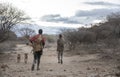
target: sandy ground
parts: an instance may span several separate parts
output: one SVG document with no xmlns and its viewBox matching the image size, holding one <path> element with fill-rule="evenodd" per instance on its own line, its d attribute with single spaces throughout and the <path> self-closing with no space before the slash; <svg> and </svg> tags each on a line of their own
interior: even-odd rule
<svg viewBox="0 0 120 77">
<path fill-rule="evenodd" d="M 45 48 L 43 54 L 41 58 L 40 70 L 38 70 L 37 72 L 36 67 L 34 71 L 31 71 L 31 67 L 33 60 L 33 54 L 31 52 L 31 47 L 24 45 L 17 45 L 17 46 L 14 51 L 3 54 L 0 55 L 0 72 L 1 76 L 0 77 L 116 77 L 111 75 L 114 71 L 114 69 L 115 65 L 111 65 L 110 63 L 102 62 L 103 61 L 98 61 L 98 54 L 83 55 L 79 55 L 73 56 L 67 55 L 67 53 L 64 54 L 63 63 L 64 64 L 58 64 L 57 62 L 57 58 L 56 47 L 54 46 L 49 47 L 51 48 Z M 20 63 L 17 63 L 16 58 L 18 53 L 20 53 L 22 58 Z M 24 62 L 24 53 L 28 53 L 28 62 L 26 65 Z"/>
</svg>

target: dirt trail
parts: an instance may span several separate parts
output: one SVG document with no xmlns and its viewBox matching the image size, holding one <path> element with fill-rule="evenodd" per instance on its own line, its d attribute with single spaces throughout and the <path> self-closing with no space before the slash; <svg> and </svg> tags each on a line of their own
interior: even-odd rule
<svg viewBox="0 0 120 77">
<path fill-rule="evenodd" d="M 33 71 L 31 71 L 31 67 L 33 59 L 33 54 L 31 52 L 31 48 L 29 46 L 23 45 L 17 45 L 15 51 L 8 53 L 5 54 L 11 55 L 10 56 L 8 60 L 1 60 L 0 66 L 7 65 L 3 68 L 1 68 L 2 71 L 4 76 L 0 76 L 3 77 L 108 77 L 103 75 L 105 75 L 109 74 L 110 71 L 111 73 L 112 66 L 108 65 L 106 67 L 106 64 L 102 62 L 98 61 L 97 62 L 98 57 L 97 54 L 86 55 L 80 56 L 81 55 L 75 56 L 64 56 L 63 61 L 65 62 L 62 64 L 58 64 L 57 62 L 57 58 L 56 47 L 45 48 L 43 54 L 41 58 L 40 70 L 38 72 L 36 69 Z M 28 59 L 28 63 L 26 65 L 24 62 L 24 53 L 28 53 L 29 57 Z M 16 62 L 16 58 L 18 53 L 20 53 L 22 57 L 21 60 L 21 62 L 19 63 Z"/>
</svg>

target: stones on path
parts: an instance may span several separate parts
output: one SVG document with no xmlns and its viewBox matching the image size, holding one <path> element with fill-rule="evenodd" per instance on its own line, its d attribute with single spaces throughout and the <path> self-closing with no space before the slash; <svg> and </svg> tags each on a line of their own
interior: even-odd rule
<svg viewBox="0 0 120 77">
<path fill-rule="evenodd" d="M 64 68 L 64 73 L 66 71 Z"/>
<path fill-rule="evenodd" d="M 2 64 L 1 67 L 2 71 L 6 71 L 7 68 L 9 68 L 7 64 Z"/>
<path fill-rule="evenodd" d="M 91 73 L 93 74 L 89 74 L 85 77 L 100 77 L 100 75 L 95 73 Z"/>
<path fill-rule="evenodd" d="M 53 69 L 48 70 L 51 71 L 53 71 Z"/>
<path fill-rule="evenodd" d="M 87 70 L 91 70 L 91 68 L 89 67 L 87 67 Z"/>
</svg>

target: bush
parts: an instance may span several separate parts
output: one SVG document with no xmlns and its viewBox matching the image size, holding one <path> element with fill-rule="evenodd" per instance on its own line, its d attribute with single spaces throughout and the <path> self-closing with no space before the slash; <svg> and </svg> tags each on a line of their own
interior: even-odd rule
<svg viewBox="0 0 120 77">
<path fill-rule="evenodd" d="M 50 43 L 54 43 L 56 40 L 56 35 L 49 35 L 45 34 L 44 36 L 47 42 Z"/>
<path fill-rule="evenodd" d="M 14 47 L 16 47 L 16 42 L 14 41 L 5 41 L 7 42 L 0 43 L 0 52 L 9 51 L 14 50 Z"/>
<path fill-rule="evenodd" d="M 87 43 L 85 44 L 91 43 L 95 43 L 96 41 L 96 34 L 93 32 L 89 31 L 85 29 L 81 29 L 83 30 L 80 29 L 78 30 L 67 30 L 63 32 L 65 40 L 66 41 L 69 48 L 73 49 L 78 45 L 82 43 Z"/>
</svg>

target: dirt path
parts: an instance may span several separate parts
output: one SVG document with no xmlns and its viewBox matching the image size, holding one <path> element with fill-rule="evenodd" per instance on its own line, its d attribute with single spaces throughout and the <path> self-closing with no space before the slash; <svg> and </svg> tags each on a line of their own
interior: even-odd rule
<svg viewBox="0 0 120 77">
<path fill-rule="evenodd" d="M 14 52 L 7 53 L 5 54 L 11 55 L 8 60 L 1 60 L 0 66 L 4 76 L 0 76 L 3 77 L 108 77 L 107 74 L 109 74 L 109 73 L 114 71 L 112 70 L 111 70 L 113 66 L 111 65 L 107 65 L 106 67 L 106 64 L 100 61 L 96 61 L 98 60 L 98 58 L 97 54 L 86 55 L 82 56 L 65 56 L 64 54 L 64 63 L 62 64 L 58 64 L 57 62 L 57 58 L 56 47 L 45 48 L 41 60 L 40 69 L 38 72 L 35 68 L 35 71 L 31 71 L 31 67 L 33 59 L 33 54 L 31 52 L 31 48 L 29 46 L 21 45 L 17 45 L 17 47 Z M 28 53 L 29 57 L 28 62 L 26 65 L 23 60 L 24 60 L 24 53 Z M 20 63 L 18 63 L 16 62 L 16 58 L 18 53 L 20 53 L 22 57 L 22 59 Z M 3 65 L 5 65 L 6 66 L 2 68 Z M 5 57 L 4 55 L 3 57 Z"/>
</svg>

